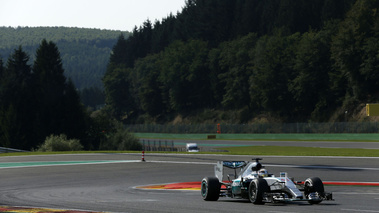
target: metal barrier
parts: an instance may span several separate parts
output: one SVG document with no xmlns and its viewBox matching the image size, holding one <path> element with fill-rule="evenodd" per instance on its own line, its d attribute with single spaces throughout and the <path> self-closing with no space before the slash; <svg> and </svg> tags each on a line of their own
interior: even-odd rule
<svg viewBox="0 0 379 213">
<path fill-rule="evenodd" d="M 24 150 L 14 149 L 10 148 L 0 147 L 0 153 L 6 153 L 21 152 L 28 152 Z"/>
<path fill-rule="evenodd" d="M 178 151 L 178 148 L 174 147 L 174 143 L 173 141 L 161 140 L 148 140 L 144 139 L 140 141 L 142 143 L 143 149 L 143 150 L 148 151 Z"/>
</svg>

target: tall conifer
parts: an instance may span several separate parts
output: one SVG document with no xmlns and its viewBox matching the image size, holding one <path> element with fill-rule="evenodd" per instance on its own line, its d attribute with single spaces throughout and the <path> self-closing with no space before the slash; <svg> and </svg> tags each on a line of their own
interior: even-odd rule
<svg viewBox="0 0 379 213">
<path fill-rule="evenodd" d="M 2 74 L 4 69 L 3 65 L 3 61 L 1 57 L 0 58 L 0 80 L 1 82 Z"/>
<path fill-rule="evenodd" d="M 65 78 L 59 51 L 54 43 L 43 40 L 36 52 L 36 58 L 34 62 L 33 71 L 35 75 L 35 79 L 38 86 L 38 99 L 40 124 L 42 125 L 40 131 L 41 139 L 50 134 L 61 134 L 62 124 L 63 126 L 62 120 L 64 119 L 64 115 L 62 115 L 63 99 L 66 78 Z"/>
<path fill-rule="evenodd" d="M 80 103 L 79 96 L 72 82 L 66 82 L 66 78 L 64 75 L 64 71 L 59 51 L 54 42 L 43 40 L 40 46 L 36 52 L 36 59 L 34 62 L 33 70 L 38 87 L 39 121 L 35 122 L 40 125 L 39 132 L 40 137 L 43 138 L 51 134 L 65 134 L 70 138 L 76 138 L 81 139 L 84 135 L 80 133 L 85 133 L 85 111 Z"/>
<path fill-rule="evenodd" d="M 32 120 L 34 115 L 33 110 L 33 97 L 31 79 L 32 74 L 30 65 L 28 65 L 29 57 L 23 50 L 21 46 L 8 58 L 6 67 L 3 71 L 1 80 L 0 89 L 0 145 L 13 148 L 28 149 L 32 147 L 34 142 L 33 137 L 34 132 L 33 130 L 33 126 L 29 125 Z"/>
</svg>

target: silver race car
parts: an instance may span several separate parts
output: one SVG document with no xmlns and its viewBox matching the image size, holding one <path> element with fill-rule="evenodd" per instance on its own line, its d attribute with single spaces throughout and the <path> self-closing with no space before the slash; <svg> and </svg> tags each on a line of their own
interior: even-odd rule
<svg viewBox="0 0 379 213">
<path fill-rule="evenodd" d="M 275 177 L 273 174 L 269 174 L 259 161 L 261 158 L 253 158 L 254 162 L 240 161 L 219 161 L 215 167 L 215 177 L 205 177 L 201 183 L 201 194 L 204 200 L 209 201 L 217 201 L 221 195 L 221 197 L 226 197 L 248 199 L 254 204 L 261 204 L 277 202 L 300 201 L 306 201 L 312 204 L 318 204 L 325 200 L 333 200 L 332 193 L 325 192 L 323 182 L 317 177 L 313 177 L 309 178 L 304 181 L 296 182 L 291 178 L 288 177 L 286 172 L 281 172 L 279 177 Z M 227 175 L 228 180 L 223 181 L 224 167 L 234 169 L 234 174 Z M 241 171 L 237 174 L 237 170 Z"/>
</svg>

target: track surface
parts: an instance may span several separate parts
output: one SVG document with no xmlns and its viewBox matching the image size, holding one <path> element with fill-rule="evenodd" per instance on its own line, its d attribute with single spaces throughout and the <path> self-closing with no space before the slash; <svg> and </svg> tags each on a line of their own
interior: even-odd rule
<svg viewBox="0 0 379 213">
<path fill-rule="evenodd" d="M 244 200 L 221 198 L 216 202 L 206 202 L 202 200 L 199 191 L 161 190 L 145 190 L 135 188 L 143 185 L 199 181 L 205 176 L 213 176 L 213 164 L 218 160 L 250 160 L 251 156 L 233 156 L 183 155 L 162 155 L 145 153 L 146 162 L 139 162 L 141 155 L 131 154 L 98 154 L 76 155 L 33 156 L 23 157 L 0 157 L 0 163 L 68 161 L 113 161 L 108 163 L 97 162 L 93 164 L 69 164 L 28 167 L 28 165 L 19 168 L 7 167 L 0 168 L 0 206 L 25 206 L 64 209 L 76 209 L 94 211 L 117 212 L 247 212 L 255 211 L 264 212 L 378 212 L 379 187 L 335 186 L 325 185 L 326 191 L 332 191 L 336 202 L 324 202 L 319 205 L 310 205 L 306 203 L 268 204 L 261 206 L 252 204 Z M 296 180 L 304 180 L 308 177 L 317 176 L 326 181 L 343 181 L 378 182 L 379 172 L 379 158 L 278 157 L 264 156 L 262 162 L 271 173 L 278 175 L 280 171 L 285 171 Z"/>
</svg>

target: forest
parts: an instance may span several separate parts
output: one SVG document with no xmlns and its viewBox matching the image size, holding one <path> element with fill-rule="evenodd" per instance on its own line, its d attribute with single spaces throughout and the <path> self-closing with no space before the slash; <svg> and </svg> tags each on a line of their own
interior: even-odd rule
<svg viewBox="0 0 379 213">
<path fill-rule="evenodd" d="M 153 22 L 147 20 L 129 34 L 117 32 L 114 40 L 97 37 L 93 34 L 84 35 L 85 29 L 75 37 L 78 28 L 48 30 L 36 40 L 27 42 L 9 33 L 21 32 L 27 28 L 3 28 L 9 35 L 1 34 L 1 50 L 11 49 L 7 58 L 0 58 L 0 146 L 30 150 L 40 147 L 45 139 L 63 134 L 62 139 L 78 139 L 85 150 L 140 149 L 139 142 L 124 129 L 125 124 L 162 124 L 178 122 L 200 124 L 231 121 L 236 124 L 260 122 L 259 117 L 270 118 L 262 121 L 281 123 L 355 121 L 346 119 L 362 104 L 379 102 L 379 68 L 379 0 L 320 0 L 316 1 L 300 0 L 187 0 L 181 12 Z M 78 65 L 71 70 L 89 79 L 93 76 L 101 76 L 105 97 L 105 106 L 99 110 L 88 110 L 82 102 L 93 102 L 103 90 L 97 87 L 84 88 L 80 94 L 74 81 L 66 72 L 70 67 L 65 60 L 65 44 L 77 45 L 79 53 L 70 55 Z M 96 62 L 84 61 L 80 56 L 87 55 L 99 61 L 97 53 L 88 49 L 90 45 L 107 54 L 104 70 L 98 72 L 88 64 Z M 67 40 L 64 33 L 54 42 L 42 37 L 55 30 L 70 33 L 73 38 Z M 12 42 L 20 44 L 15 47 L 3 45 L 9 43 L 11 37 L 18 38 Z M 35 28 L 33 32 L 39 32 L 46 28 Z M 175 118 L 193 117 L 186 121 Z M 83 97 L 97 97 L 88 99 Z"/>
<path fill-rule="evenodd" d="M 94 113 L 83 105 L 78 91 L 70 78 L 66 78 L 59 50 L 54 42 L 43 39 L 37 49 L 34 60 L 30 63 L 30 57 L 20 46 L 12 52 L 6 62 L 0 59 L 0 147 L 12 148 L 33 151 L 31 150 L 70 151 L 83 149 L 88 150 L 140 150 L 141 146 L 136 138 L 125 130 L 121 124 L 102 112 Z"/>
<path fill-rule="evenodd" d="M 69 135 L 69 137 L 82 138 L 86 120 L 85 118 L 86 114 L 80 102 L 79 96 L 73 83 L 64 76 L 64 71 L 58 49 L 54 43 L 43 40 L 36 52 L 36 58 L 32 66 L 29 63 L 29 57 L 23 50 L 21 46 L 12 53 L 5 65 L 0 59 L 0 146 L 31 150 L 30 149 L 36 147 L 39 143 L 43 141 L 48 134 L 59 134 L 64 133 Z"/>
<path fill-rule="evenodd" d="M 75 86 L 80 90 L 97 88 L 103 91 L 103 85 L 101 81 L 107 66 L 112 48 L 115 44 L 119 35 L 124 33 L 125 37 L 129 36 L 129 32 L 107 30 L 66 27 L 19 27 L 15 28 L 9 27 L 0 27 L 0 57 L 3 61 L 7 61 L 8 57 L 21 45 L 23 49 L 30 57 L 30 63 L 35 59 L 35 52 L 43 39 L 54 42 L 59 49 L 63 63 L 66 78 L 71 78 Z"/>
<path fill-rule="evenodd" d="M 352 112 L 359 106 L 365 103 L 376 103 L 379 99 L 378 93 L 379 79 L 379 25 L 378 0 L 271 0 L 267 1 L 255 0 L 187 0 L 181 12 L 153 23 L 148 19 L 127 38 L 121 35 L 113 48 L 103 80 L 106 98 L 106 110 L 116 118 L 128 124 L 141 123 L 163 123 L 171 121 L 175 115 L 188 115 L 206 111 L 238 112 L 236 123 L 247 123 L 262 115 L 273 118 L 276 122 L 313 122 L 342 121 L 347 118 L 345 112 Z M 203 123 L 207 115 L 197 121 Z"/>
</svg>

